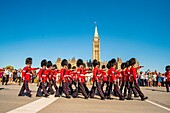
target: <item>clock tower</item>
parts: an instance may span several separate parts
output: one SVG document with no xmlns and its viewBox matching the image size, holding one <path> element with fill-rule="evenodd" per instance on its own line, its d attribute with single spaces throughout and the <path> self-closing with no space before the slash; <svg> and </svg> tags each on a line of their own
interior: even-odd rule
<svg viewBox="0 0 170 113">
<path fill-rule="evenodd" d="M 98 33 L 97 24 L 95 27 L 95 31 L 93 40 L 92 45 L 93 43 L 93 47 L 92 54 L 93 52 L 92 56 L 93 54 L 92 58 L 94 60 L 95 59 L 99 61 L 100 61 L 100 39 Z"/>
</svg>

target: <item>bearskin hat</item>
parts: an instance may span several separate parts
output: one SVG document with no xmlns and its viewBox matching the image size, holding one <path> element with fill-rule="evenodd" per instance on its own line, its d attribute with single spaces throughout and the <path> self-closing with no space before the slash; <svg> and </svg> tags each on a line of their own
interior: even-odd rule
<svg viewBox="0 0 170 113">
<path fill-rule="evenodd" d="M 47 68 L 48 68 L 52 66 L 52 62 L 50 61 L 48 61 L 47 64 Z"/>
<path fill-rule="evenodd" d="M 165 67 L 166 71 L 170 71 L 170 65 L 168 65 L 167 67 L 166 65 L 166 69 Z"/>
<path fill-rule="evenodd" d="M 54 69 L 57 69 L 57 65 L 55 63 L 53 66 Z"/>
<path fill-rule="evenodd" d="M 126 67 L 129 67 L 130 66 L 129 61 L 126 61 Z"/>
<path fill-rule="evenodd" d="M 100 65 L 100 62 L 95 59 L 95 61 L 94 59 L 92 65 L 93 63 L 93 67 L 97 67 L 95 66 Z"/>
<path fill-rule="evenodd" d="M 130 66 L 134 65 L 135 63 L 136 65 L 136 59 L 135 58 L 131 58 L 129 61 Z"/>
<path fill-rule="evenodd" d="M 28 57 L 25 62 L 25 64 L 32 64 L 32 58 Z"/>
<path fill-rule="evenodd" d="M 110 69 L 112 67 L 111 62 L 110 60 L 107 64 L 107 68 Z"/>
<path fill-rule="evenodd" d="M 72 69 L 76 69 L 76 66 L 73 66 Z"/>
<path fill-rule="evenodd" d="M 76 65 L 77 63 L 77 67 L 80 67 L 78 66 L 83 65 L 83 60 L 82 59 L 78 59 Z"/>
<path fill-rule="evenodd" d="M 86 68 L 86 64 L 84 63 L 83 62 L 83 67 Z"/>
<path fill-rule="evenodd" d="M 47 60 L 45 59 L 41 61 L 41 67 L 42 67 L 47 65 Z"/>
<path fill-rule="evenodd" d="M 63 66 L 67 66 L 68 65 L 68 61 L 65 59 L 63 59 L 61 63 L 62 68 Z"/>
<path fill-rule="evenodd" d="M 116 59 L 114 57 L 112 60 L 111 58 L 111 63 L 112 65 L 116 65 Z"/>
<path fill-rule="evenodd" d="M 125 69 L 126 67 L 126 63 L 122 63 L 121 65 L 121 69 Z"/>
<path fill-rule="evenodd" d="M 105 69 L 107 67 L 104 65 L 102 65 L 102 69 Z"/>
<path fill-rule="evenodd" d="M 68 69 L 71 69 L 71 64 L 69 62 L 68 67 Z"/>
</svg>

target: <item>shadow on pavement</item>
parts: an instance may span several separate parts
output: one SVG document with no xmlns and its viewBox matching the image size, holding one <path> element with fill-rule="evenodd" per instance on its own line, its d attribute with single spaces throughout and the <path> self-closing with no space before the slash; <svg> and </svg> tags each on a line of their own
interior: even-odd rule
<svg viewBox="0 0 170 113">
<path fill-rule="evenodd" d="M 165 91 L 156 89 L 152 89 L 146 88 L 146 90 L 156 91 L 161 92 L 167 92 Z"/>
<path fill-rule="evenodd" d="M 0 90 L 3 90 L 5 88 L 0 88 Z"/>
</svg>

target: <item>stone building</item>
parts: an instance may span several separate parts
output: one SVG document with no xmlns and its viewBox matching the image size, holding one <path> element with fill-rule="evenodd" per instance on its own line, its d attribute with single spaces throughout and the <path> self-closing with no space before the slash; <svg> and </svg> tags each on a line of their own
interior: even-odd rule
<svg viewBox="0 0 170 113">
<path fill-rule="evenodd" d="M 84 61 L 84 62 L 88 68 L 90 66 L 91 68 L 92 62 L 93 60 L 95 59 L 99 61 L 100 61 L 100 66 L 105 65 L 107 65 L 107 61 L 101 61 L 100 56 L 100 38 L 98 33 L 98 29 L 96 25 L 95 28 L 95 30 L 93 39 L 92 44 L 92 61 L 91 60 L 89 61 Z M 72 66 L 76 66 L 77 58 L 76 60 L 74 56 L 71 60 L 69 58 L 68 61 Z M 57 58 L 57 61 L 54 63 L 57 65 L 58 69 L 61 69 L 61 63 L 62 59 L 61 58 Z M 121 65 L 123 61 L 122 60 L 121 58 L 117 58 L 117 69 L 121 69 Z M 138 61 L 136 65 L 139 65 L 139 63 Z"/>
</svg>

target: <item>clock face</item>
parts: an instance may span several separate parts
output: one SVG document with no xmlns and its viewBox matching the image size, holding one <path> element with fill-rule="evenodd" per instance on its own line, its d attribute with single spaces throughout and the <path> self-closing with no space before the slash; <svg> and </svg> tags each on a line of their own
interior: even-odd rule
<svg viewBox="0 0 170 113">
<path fill-rule="evenodd" d="M 96 41 L 98 41 L 98 39 L 93 39 Z"/>
</svg>

